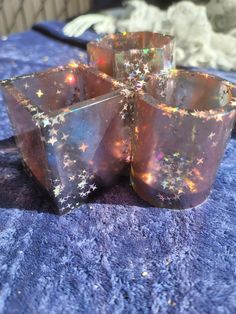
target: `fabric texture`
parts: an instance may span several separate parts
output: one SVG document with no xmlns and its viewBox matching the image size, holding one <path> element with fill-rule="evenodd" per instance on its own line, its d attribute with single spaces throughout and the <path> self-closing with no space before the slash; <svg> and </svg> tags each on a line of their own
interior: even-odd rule
<svg viewBox="0 0 236 314">
<path fill-rule="evenodd" d="M 42 33 L 46 35 L 65 42 L 72 45 L 75 45 L 84 49 L 86 49 L 86 46 L 89 41 L 94 41 L 100 38 L 100 37 L 102 37 L 92 30 L 89 29 L 84 31 L 80 36 L 76 37 L 71 37 L 73 38 L 66 36 L 63 32 L 63 28 L 65 25 L 65 23 L 61 21 L 43 21 L 39 23 L 38 23 L 33 26 L 33 29 Z"/>
<path fill-rule="evenodd" d="M 69 36 L 77 36 L 81 34 L 92 25 L 97 33 L 113 33 L 116 31 L 122 32 L 126 31 L 128 32 L 141 31 L 145 30 L 166 33 L 175 36 L 176 44 L 176 65 L 209 67 L 226 70 L 236 70 L 236 58 L 235 54 L 236 40 L 236 29 L 235 25 L 236 3 L 234 0 L 226 0 L 222 1 L 216 0 L 211 0 L 207 6 L 194 4 L 190 1 L 182 1 L 173 4 L 166 10 L 161 10 L 159 7 L 148 4 L 145 0 L 128 0 L 124 2 L 124 9 L 116 9 L 99 13 L 83 15 L 68 23 L 64 28 L 64 33 Z"/>
<path fill-rule="evenodd" d="M 236 166 L 236 140 L 232 138 L 228 146 L 209 199 L 202 205 L 194 209 L 178 211 L 151 207 L 136 196 L 132 190 L 127 179 L 123 179 L 119 184 L 108 190 L 101 191 L 86 204 L 66 215 L 60 217 L 51 213 L 51 203 L 24 172 L 13 139 L 9 139 L 13 134 L 7 117 L 5 103 L 0 99 L 0 225 L 0 313 L 32 314 L 87 313 L 216 313 L 228 314 L 236 312 Z M 0 40 L 0 79 L 33 72 L 68 62 L 72 59 L 86 61 L 86 51 L 71 46 L 35 31 L 11 35 L 8 39 Z M 217 72 L 217 74 L 236 81 L 236 73 Z M 52 33 L 57 24 L 53 23 L 48 25 Z"/>
</svg>

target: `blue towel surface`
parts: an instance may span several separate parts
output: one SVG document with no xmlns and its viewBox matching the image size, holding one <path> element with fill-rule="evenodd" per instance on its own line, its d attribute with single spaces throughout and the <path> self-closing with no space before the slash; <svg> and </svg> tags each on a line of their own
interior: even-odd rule
<svg viewBox="0 0 236 314">
<path fill-rule="evenodd" d="M 217 313 L 236 313 L 236 140 L 232 138 L 229 143 L 210 196 L 204 204 L 191 210 L 177 211 L 150 207 L 136 196 L 126 179 L 107 191 L 102 191 L 88 204 L 82 206 L 65 216 L 59 217 L 50 213 L 51 205 L 23 171 L 13 140 L 8 138 L 13 135 L 6 112 L 5 104 L 0 96 L 0 183 L 0 313 L 40 314 L 77 313 Z M 86 53 L 80 47 L 93 37 L 84 35 L 78 41 L 78 47 L 70 46 L 62 37 L 61 28 L 63 24 L 56 22 L 41 24 L 27 32 L 11 35 L 8 39 L 0 40 L 0 79 L 38 71 L 74 60 L 86 61 Z M 216 71 L 208 70 L 232 81 L 236 82 L 236 74 Z"/>
</svg>

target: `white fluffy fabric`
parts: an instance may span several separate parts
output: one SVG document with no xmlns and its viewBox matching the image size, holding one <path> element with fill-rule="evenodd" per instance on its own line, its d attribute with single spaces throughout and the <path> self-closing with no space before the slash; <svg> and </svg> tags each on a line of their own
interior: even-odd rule
<svg viewBox="0 0 236 314">
<path fill-rule="evenodd" d="M 207 6 L 201 5 L 197 5 L 189 1 L 182 1 L 169 7 L 166 11 L 161 10 L 157 7 L 149 4 L 142 0 L 129 0 L 124 3 L 124 8 L 111 10 L 97 14 L 90 14 L 79 17 L 67 24 L 64 28 L 64 34 L 71 36 L 78 36 L 92 25 L 97 33 L 113 33 L 117 31 L 121 32 L 126 31 L 130 32 L 135 31 L 152 31 L 166 33 L 176 36 L 176 61 L 177 65 L 188 66 L 196 66 L 222 69 L 227 71 L 236 69 L 236 0 L 211 0 Z"/>
</svg>

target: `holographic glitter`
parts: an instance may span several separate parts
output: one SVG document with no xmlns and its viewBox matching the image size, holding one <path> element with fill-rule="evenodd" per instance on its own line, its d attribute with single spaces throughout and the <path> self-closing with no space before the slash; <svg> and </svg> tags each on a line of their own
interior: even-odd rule
<svg viewBox="0 0 236 314">
<path fill-rule="evenodd" d="M 3 89 L 11 120 L 15 131 L 17 143 L 24 163 L 42 187 L 48 191 L 54 201 L 57 211 L 61 213 L 79 206 L 87 197 L 99 187 L 113 184 L 126 165 L 127 153 L 124 148 L 127 143 L 127 134 L 129 127 L 125 123 L 120 114 L 123 107 L 120 84 L 105 74 L 81 64 L 73 63 L 67 66 L 55 68 L 48 71 L 20 77 L 0 83 Z"/>
<path fill-rule="evenodd" d="M 230 84 L 215 77 L 195 72 L 190 72 L 179 70 L 174 70 L 158 76 L 150 76 L 144 91 L 138 93 L 136 106 L 134 108 L 134 129 L 132 140 L 131 182 L 136 192 L 144 199 L 150 203 L 157 206 L 177 209 L 194 207 L 202 203 L 208 197 L 218 166 L 223 155 L 226 144 L 230 136 L 235 119 L 236 113 L 235 101 L 232 92 L 233 88 Z"/>
<path fill-rule="evenodd" d="M 157 33 L 147 32 L 139 32 L 129 33 L 125 32 L 121 34 L 114 34 L 108 35 L 95 42 L 91 42 L 87 45 L 87 49 L 89 58 L 89 64 L 122 82 L 121 89 L 122 101 L 121 99 L 122 108 L 120 112 L 121 117 L 132 129 L 133 121 L 133 109 L 135 101 L 135 93 L 144 88 L 149 74 L 157 74 L 163 71 L 168 72 L 174 65 L 174 59 L 173 55 L 174 47 L 174 39 L 170 36 Z M 128 145 L 124 148 L 127 153 L 126 160 L 130 161 L 130 146 Z"/>
</svg>

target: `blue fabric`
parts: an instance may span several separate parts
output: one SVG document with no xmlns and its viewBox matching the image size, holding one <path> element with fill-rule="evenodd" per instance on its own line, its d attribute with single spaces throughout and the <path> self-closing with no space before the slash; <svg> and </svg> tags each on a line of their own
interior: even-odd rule
<svg viewBox="0 0 236 314">
<path fill-rule="evenodd" d="M 51 36 L 56 39 L 66 42 L 70 44 L 79 46 L 86 49 L 86 44 L 90 41 L 94 41 L 100 38 L 101 37 L 92 30 L 88 30 L 84 32 L 81 36 L 77 37 L 69 37 L 63 34 L 63 28 L 65 25 L 65 23 L 61 21 L 43 21 L 39 23 L 38 23 L 33 26 L 33 29 L 45 34 Z"/>
<path fill-rule="evenodd" d="M 136 196 L 126 179 L 110 190 L 101 192 L 88 203 L 61 218 L 49 213 L 50 204 L 22 170 L 20 159 L 12 139 L 8 139 L 12 134 L 2 97 L 0 100 L 0 138 L 4 141 L 0 143 L 0 307 L 0 313 L 44 314 L 73 313 L 218 313 L 227 314 L 236 312 L 236 166 L 236 141 L 232 138 L 229 144 L 208 201 L 193 210 L 176 211 L 150 207 Z M 67 45 L 35 31 L 11 35 L 8 39 L 0 42 L 0 79 L 31 72 L 66 63 L 72 59 L 80 59 L 86 62 L 86 55 L 83 50 Z M 236 81 L 236 73 L 217 73 Z"/>
</svg>

